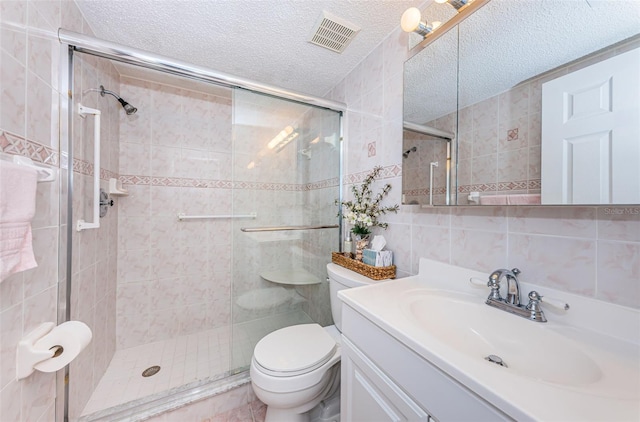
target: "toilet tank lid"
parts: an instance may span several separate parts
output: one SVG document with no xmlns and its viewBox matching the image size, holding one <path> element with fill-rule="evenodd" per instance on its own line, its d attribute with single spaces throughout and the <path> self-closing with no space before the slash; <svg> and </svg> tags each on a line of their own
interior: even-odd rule
<svg viewBox="0 0 640 422">
<path fill-rule="evenodd" d="M 387 279 L 383 280 L 374 280 L 370 278 L 333 263 L 327 263 L 327 271 L 329 278 L 334 280 L 347 287 L 355 287 L 379 283 L 384 281 L 388 281 Z"/>
<path fill-rule="evenodd" d="M 257 363 L 268 370 L 283 373 L 283 375 L 295 373 L 306 370 L 312 370 L 328 361 L 335 352 L 337 345 L 336 341 L 318 324 L 302 324 L 283 328 L 270 333 L 258 342 L 254 350 L 254 357 Z"/>
</svg>

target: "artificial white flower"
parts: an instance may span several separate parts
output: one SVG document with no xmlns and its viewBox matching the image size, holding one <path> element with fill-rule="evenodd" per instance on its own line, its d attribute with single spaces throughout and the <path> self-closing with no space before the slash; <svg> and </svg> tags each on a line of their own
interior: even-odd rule
<svg viewBox="0 0 640 422">
<path fill-rule="evenodd" d="M 352 232 L 357 235 L 367 235 L 371 233 L 370 228 L 376 226 L 386 228 L 389 224 L 378 221 L 378 217 L 389 212 L 397 213 L 399 206 L 397 205 L 385 207 L 380 206 L 380 202 L 388 193 L 391 188 L 391 184 L 386 184 L 383 188 L 381 193 L 372 198 L 371 184 L 380 173 L 383 167 L 377 166 L 365 177 L 363 184 L 359 187 L 353 184 L 352 189 L 354 200 L 339 202 L 336 199 L 336 205 L 341 205 L 346 209 L 342 216 L 350 225 L 353 225 Z"/>
</svg>

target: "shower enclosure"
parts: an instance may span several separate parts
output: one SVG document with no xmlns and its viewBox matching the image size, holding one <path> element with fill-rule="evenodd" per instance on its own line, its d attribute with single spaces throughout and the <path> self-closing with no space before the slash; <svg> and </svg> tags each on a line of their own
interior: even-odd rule
<svg viewBox="0 0 640 422">
<path fill-rule="evenodd" d="M 334 201 L 340 197 L 341 105 L 232 78 L 201 68 L 61 30 L 61 41 L 69 45 L 69 82 L 74 94 L 68 105 L 69 139 L 68 155 L 76 170 L 68 182 L 74 210 L 65 229 L 72 246 L 67 319 L 84 319 L 94 331 L 93 343 L 69 369 L 68 413 L 71 420 L 113 420 L 138 408 L 150 415 L 153 403 L 183 403 L 195 392 L 248 381 L 247 371 L 256 341 L 277 328 L 300 323 L 332 324 L 325 266 L 332 250 L 338 249 L 340 228 Z M 93 120 L 80 117 L 74 110 L 78 103 L 103 109 L 101 154 L 109 156 L 100 172 L 104 189 L 111 177 L 122 182 L 127 195 L 117 196 L 100 229 L 76 232 L 73 222 L 92 211 L 92 188 Z M 113 99 L 99 98 L 99 87 L 127 100 L 138 112 L 126 114 Z M 93 268 L 85 264 L 88 247 L 97 263 Z"/>
</svg>

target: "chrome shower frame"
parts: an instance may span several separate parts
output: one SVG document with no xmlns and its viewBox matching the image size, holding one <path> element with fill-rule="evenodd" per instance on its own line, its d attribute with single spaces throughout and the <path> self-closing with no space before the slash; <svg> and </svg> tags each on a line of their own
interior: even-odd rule
<svg viewBox="0 0 640 422">
<path fill-rule="evenodd" d="M 340 142 L 339 161 L 339 201 L 343 200 L 344 130 L 344 114 L 347 108 L 344 103 L 304 94 L 226 74 L 161 55 L 103 40 L 60 28 L 58 32 L 58 38 L 61 44 L 60 55 L 61 70 L 60 75 L 60 93 L 67 93 L 67 102 L 61 98 L 60 110 L 61 182 L 66 195 L 61 196 L 66 214 L 66 220 L 60 222 L 61 226 L 60 258 L 64 263 L 65 273 L 60 275 L 58 306 L 58 324 L 70 319 L 71 288 L 72 278 L 71 273 L 72 239 L 74 228 L 72 212 L 73 190 L 73 145 L 72 122 L 74 106 L 73 89 L 73 69 L 75 52 L 82 53 L 226 87 L 243 89 L 307 105 L 331 110 L 339 113 Z M 170 395 L 147 403 L 139 403 L 129 408 L 117 408 L 109 414 L 103 414 L 99 420 L 144 420 L 153 415 L 175 409 L 197 400 L 217 394 L 248 382 L 248 374 L 243 373 L 229 376 L 223 386 L 220 382 L 207 383 L 203 382 L 194 387 L 174 389 Z M 59 371 L 57 376 L 56 421 L 68 421 L 68 405 L 69 371 L 67 366 L 64 371 Z M 342 218 L 338 218 L 339 232 L 337 250 L 341 250 L 343 227 Z M 66 178 L 63 182 L 62 169 L 66 174 Z M 117 95 L 103 89 L 108 94 Z"/>
</svg>

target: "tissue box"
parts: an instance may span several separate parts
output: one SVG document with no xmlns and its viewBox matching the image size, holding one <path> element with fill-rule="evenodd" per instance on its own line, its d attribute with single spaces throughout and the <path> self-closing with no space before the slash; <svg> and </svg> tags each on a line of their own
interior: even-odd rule
<svg viewBox="0 0 640 422">
<path fill-rule="evenodd" d="M 373 266 L 380 267 L 392 266 L 392 260 L 393 256 L 392 251 L 385 250 L 381 251 L 378 251 L 370 249 L 363 249 L 363 263 Z"/>
<path fill-rule="evenodd" d="M 377 254 L 379 252 L 371 249 L 364 249 L 363 252 L 363 257 L 362 262 L 368 265 L 375 266 Z"/>
</svg>

